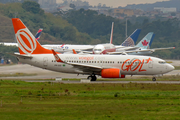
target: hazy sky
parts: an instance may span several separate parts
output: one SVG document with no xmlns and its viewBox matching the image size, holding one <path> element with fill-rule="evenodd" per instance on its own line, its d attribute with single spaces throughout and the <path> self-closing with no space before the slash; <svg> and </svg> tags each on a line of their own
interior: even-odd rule
<svg viewBox="0 0 180 120">
<path fill-rule="evenodd" d="M 153 3 L 161 1 L 170 1 L 168 0 L 82 0 L 80 1 L 85 1 L 89 2 L 89 4 L 94 6 L 95 4 L 97 7 L 98 3 L 106 4 L 106 6 L 116 7 L 121 6 L 126 6 L 128 4 L 133 4 L 148 3 Z M 60 3 L 64 0 L 56 0 L 58 4 L 59 3 Z"/>
</svg>

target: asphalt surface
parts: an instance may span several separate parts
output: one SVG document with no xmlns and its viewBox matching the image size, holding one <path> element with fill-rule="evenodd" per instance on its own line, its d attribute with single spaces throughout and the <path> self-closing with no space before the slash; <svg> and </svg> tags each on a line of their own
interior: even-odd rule
<svg viewBox="0 0 180 120">
<path fill-rule="evenodd" d="M 11 77 L 0 77 L 0 79 L 55 79 L 56 77 L 67 78 L 87 78 L 87 74 L 85 77 L 85 75 L 69 74 L 57 72 L 50 71 L 45 69 L 43 69 L 36 67 L 26 64 L 16 64 L 16 65 L 0 66 L 0 74 L 10 74 L 21 73 L 34 74 L 38 74 L 34 76 L 27 76 Z"/>
<path fill-rule="evenodd" d="M 11 74 L 20 73 L 37 74 L 34 76 L 27 76 L 9 77 L 0 77 L 0 79 L 19 79 L 24 80 L 29 82 L 48 82 L 46 81 L 47 80 L 43 81 L 43 79 L 50 79 L 63 78 L 67 78 L 72 79 L 70 78 L 86 79 L 87 77 L 87 75 L 85 75 L 70 74 L 55 72 L 39 68 L 26 64 L 19 64 L 15 65 L 10 65 L 0 66 L 0 74 Z M 127 78 L 129 78 L 133 79 L 132 81 L 100 81 L 90 82 L 93 83 L 130 83 L 128 82 L 135 83 L 159 83 L 176 84 L 180 84 L 180 82 L 178 81 L 155 81 L 157 82 L 149 81 L 135 81 L 134 79 L 136 79 L 138 80 L 138 77 L 145 77 L 143 76 L 127 76 Z M 180 75 L 180 70 L 175 70 L 166 74 L 164 75 Z M 80 83 L 80 81 L 70 81 L 66 80 L 68 81 L 53 81 L 55 82 L 72 83 Z M 171 65 L 180 66 L 180 61 L 173 61 Z M 151 79 L 152 76 L 147 76 Z M 96 77 L 100 78 L 102 77 L 98 76 Z M 166 60 L 168 61 L 172 61 L 173 60 Z M 40 81 L 36 81 L 39 80 L 40 78 Z"/>
<path fill-rule="evenodd" d="M 55 81 L 41 80 L 36 81 L 38 80 L 23 80 L 21 81 L 32 82 L 50 82 L 51 84 L 56 83 L 72 84 L 86 83 L 93 84 L 100 84 L 104 83 L 113 84 L 122 84 L 135 83 L 139 83 L 143 84 L 141 83 L 146 84 L 161 84 L 159 83 L 164 84 L 180 84 L 180 81 L 91 81 L 91 83 L 88 79 L 87 82 L 77 81 L 67 81 L 69 80 L 65 81 L 64 80 L 62 81 Z"/>
</svg>

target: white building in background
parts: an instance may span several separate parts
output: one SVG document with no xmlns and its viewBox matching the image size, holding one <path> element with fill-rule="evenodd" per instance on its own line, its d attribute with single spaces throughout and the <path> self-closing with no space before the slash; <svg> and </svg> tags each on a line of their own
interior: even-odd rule
<svg viewBox="0 0 180 120">
<path fill-rule="evenodd" d="M 65 6 L 70 4 L 74 4 L 76 7 L 81 6 L 89 6 L 89 2 L 85 1 L 77 0 L 61 0 L 66 4 L 62 4 Z"/>
<path fill-rule="evenodd" d="M 56 5 L 57 7 L 56 0 L 38 0 L 38 4 L 39 3 L 41 8 L 47 12 L 52 12 L 56 11 L 57 8 Z"/>
<path fill-rule="evenodd" d="M 49 5 L 53 5 L 56 4 L 56 0 L 38 0 L 38 3 L 43 6 Z"/>
<path fill-rule="evenodd" d="M 159 10 L 164 13 L 170 13 L 177 12 L 177 8 L 170 8 L 158 7 L 154 7 L 154 10 Z"/>
</svg>

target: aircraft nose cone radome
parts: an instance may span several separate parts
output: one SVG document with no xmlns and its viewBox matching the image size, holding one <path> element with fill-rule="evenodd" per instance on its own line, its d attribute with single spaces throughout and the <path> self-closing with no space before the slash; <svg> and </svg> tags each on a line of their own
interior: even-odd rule
<svg viewBox="0 0 180 120">
<path fill-rule="evenodd" d="M 167 66 L 168 71 L 172 71 L 176 68 L 175 67 L 169 64 Z"/>
</svg>

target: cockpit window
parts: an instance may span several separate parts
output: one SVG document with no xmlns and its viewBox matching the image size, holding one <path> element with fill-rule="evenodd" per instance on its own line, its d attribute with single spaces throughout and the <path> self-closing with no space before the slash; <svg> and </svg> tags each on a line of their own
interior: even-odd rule
<svg viewBox="0 0 180 120">
<path fill-rule="evenodd" d="M 101 51 L 101 49 L 94 49 L 94 51 Z"/>
<path fill-rule="evenodd" d="M 165 64 L 167 62 L 163 61 L 159 61 L 160 64 Z"/>
</svg>

